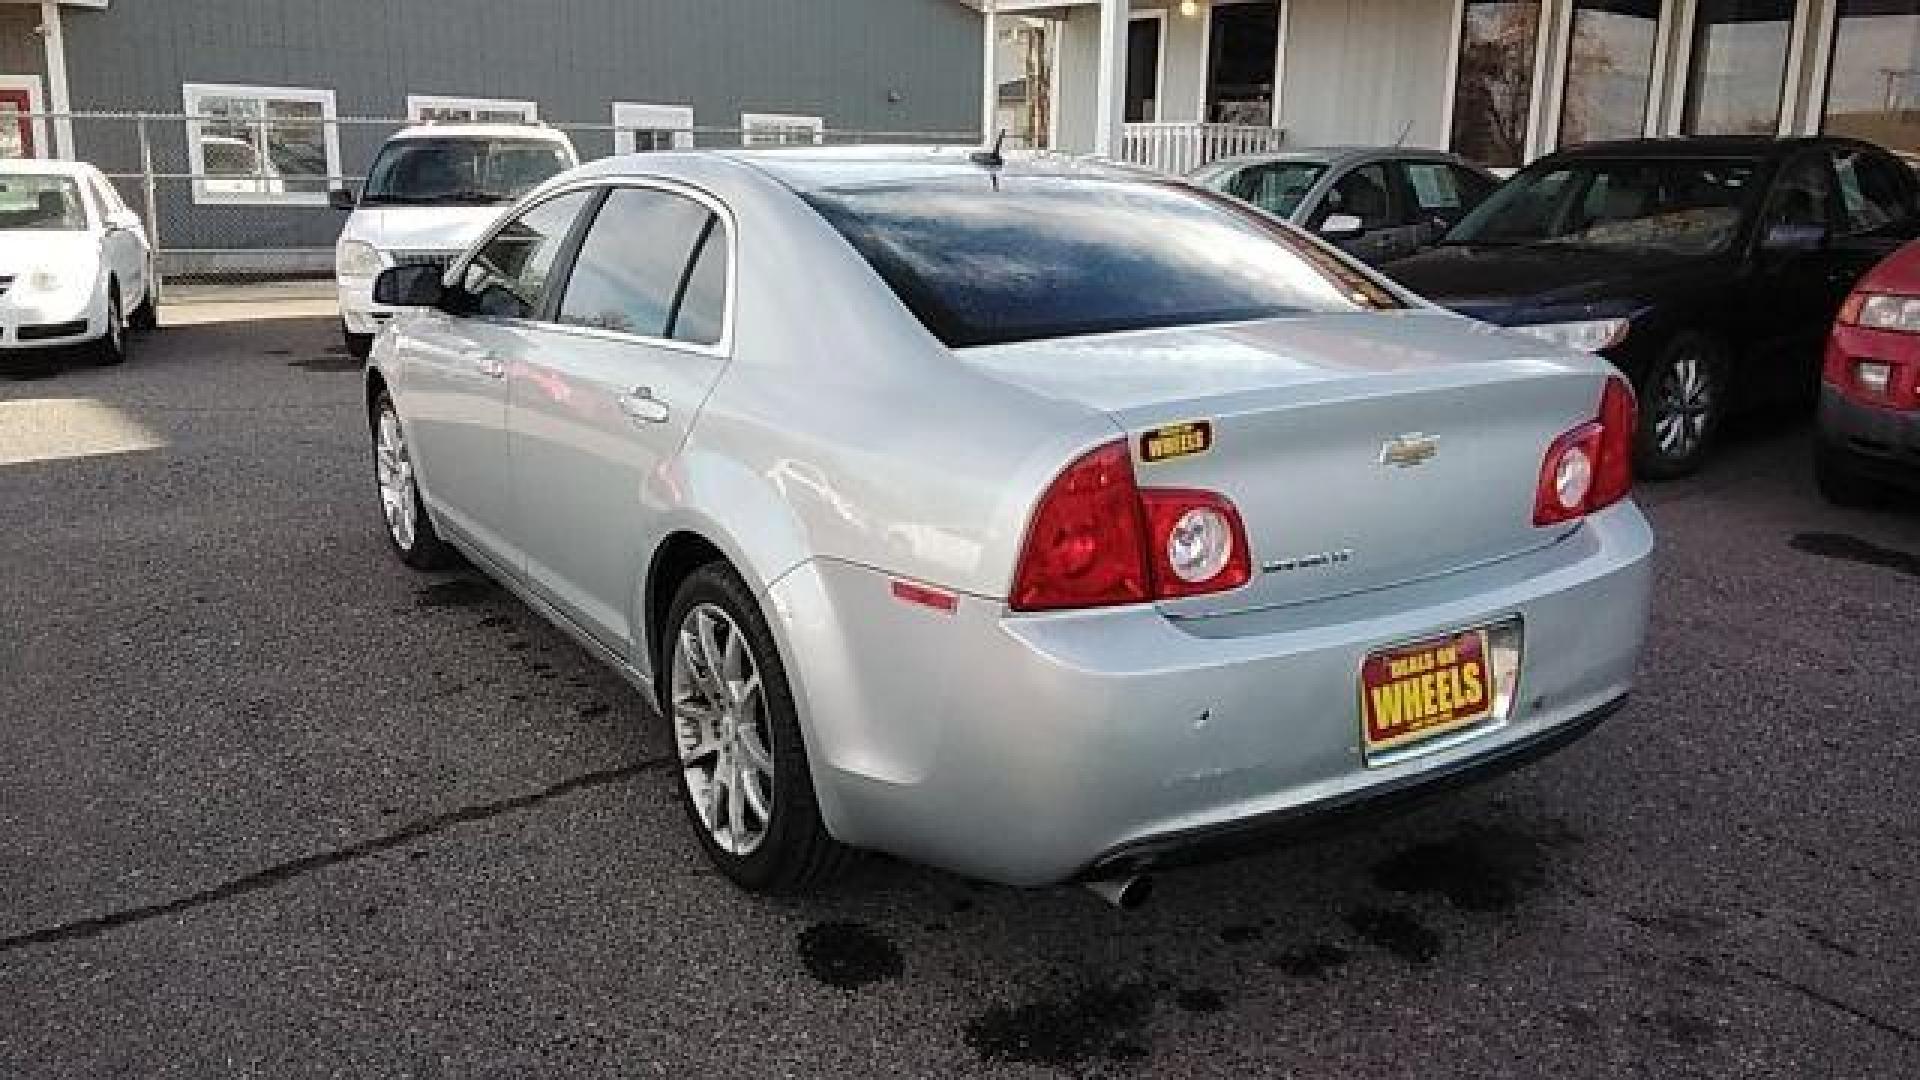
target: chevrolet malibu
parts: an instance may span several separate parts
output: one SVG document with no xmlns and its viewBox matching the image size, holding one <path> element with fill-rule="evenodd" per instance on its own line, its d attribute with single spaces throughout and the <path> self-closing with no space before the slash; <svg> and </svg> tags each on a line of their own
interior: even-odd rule
<svg viewBox="0 0 1920 1080">
<path fill-rule="evenodd" d="M 409 566 L 435 569 L 462 552 L 649 694 L 671 726 L 684 802 L 707 855 L 733 881 L 755 891 L 792 891 L 818 882 L 865 848 L 1015 885 L 1136 882 L 1149 871 L 1514 765 L 1571 741 L 1619 706 L 1629 691 L 1647 620 L 1651 531 L 1628 496 L 1635 399 L 1603 360 L 1429 308 L 1318 241 L 1221 195 L 1098 166 L 958 151 L 796 150 L 644 156 L 592 163 L 541 186 L 445 270 L 394 267 L 375 285 L 381 301 L 413 308 L 376 341 L 365 379 L 375 475 L 391 545 Z"/>
</svg>

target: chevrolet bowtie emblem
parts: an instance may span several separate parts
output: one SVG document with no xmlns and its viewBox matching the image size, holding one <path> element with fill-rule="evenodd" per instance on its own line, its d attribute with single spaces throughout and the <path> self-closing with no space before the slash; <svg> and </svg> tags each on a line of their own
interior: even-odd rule
<svg viewBox="0 0 1920 1080">
<path fill-rule="evenodd" d="M 1436 456 L 1439 448 L 1439 437 L 1416 432 L 1401 435 L 1385 442 L 1380 451 L 1379 464 L 1399 468 L 1408 468 L 1420 465 Z"/>
</svg>

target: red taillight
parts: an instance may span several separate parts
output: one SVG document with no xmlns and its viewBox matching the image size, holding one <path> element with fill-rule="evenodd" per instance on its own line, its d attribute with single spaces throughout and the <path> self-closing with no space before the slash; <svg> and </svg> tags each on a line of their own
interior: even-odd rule
<svg viewBox="0 0 1920 1080">
<path fill-rule="evenodd" d="M 1068 466 L 1045 492 L 1034 512 L 1011 591 L 1010 606 L 1017 611 L 1042 611 L 1119 605 L 1205 594 L 1241 586 L 1249 579 L 1251 562 L 1242 521 L 1230 501 L 1213 492 L 1166 489 L 1140 490 L 1135 483 L 1129 444 L 1122 440 L 1091 451 Z"/>
<path fill-rule="evenodd" d="M 1562 435 L 1549 447 L 1540 472 L 1533 520 L 1536 526 L 1550 526 L 1579 518 L 1618 502 L 1629 493 L 1632 482 L 1632 448 L 1638 420 L 1637 406 L 1632 390 L 1625 380 L 1615 376 L 1607 380 L 1597 418 Z"/>
</svg>

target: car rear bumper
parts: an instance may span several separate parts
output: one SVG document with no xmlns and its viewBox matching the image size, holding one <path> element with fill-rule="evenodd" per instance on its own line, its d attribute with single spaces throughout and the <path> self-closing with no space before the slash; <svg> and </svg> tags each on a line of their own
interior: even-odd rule
<svg viewBox="0 0 1920 1080">
<path fill-rule="evenodd" d="M 1011 616 L 998 601 L 962 596 L 951 613 L 894 599 L 886 578 L 868 569 L 816 560 L 776 581 L 770 598 L 814 764 L 814 779 L 829 826 L 841 840 L 1004 883 L 1028 886 L 1140 869 L 1263 838 L 1292 824 L 1511 764 L 1571 739 L 1626 696 L 1645 635 L 1652 534 L 1636 507 L 1625 503 L 1594 516 L 1549 546 L 1489 565 L 1368 593 L 1231 616 L 1175 622 L 1151 606 L 1034 616 Z M 1371 767 L 1362 759 L 1358 676 L 1366 655 L 1385 646 L 1516 618 L 1524 632 L 1514 705 L 1506 718 Z"/>
</svg>

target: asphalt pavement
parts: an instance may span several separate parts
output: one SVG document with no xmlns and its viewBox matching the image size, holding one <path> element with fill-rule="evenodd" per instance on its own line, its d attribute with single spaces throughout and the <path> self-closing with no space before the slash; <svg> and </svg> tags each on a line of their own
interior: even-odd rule
<svg viewBox="0 0 1920 1080">
<path fill-rule="evenodd" d="M 1077 889 L 1018 892 L 874 857 L 824 896 L 780 901 L 744 896 L 706 869 L 673 792 L 664 727 L 622 682 L 500 589 L 468 573 L 419 577 L 388 556 L 372 492 L 357 366 L 340 354 L 333 321 L 256 304 L 146 338 L 132 363 L 0 380 L 0 1077 L 1052 1076 L 1535 1077 L 1914 1077 L 1920 1063 L 1920 511 L 1839 512 L 1813 494 L 1803 421 L 1751 423 L 1704 476 L 1643 494 L 1661 541 L 1654 632 L 1633 703 L 1584 742 L 1527 770 L 1336 836 L 1161 878 L 1150 906 L 1121 914 Z"/>
</svg>

